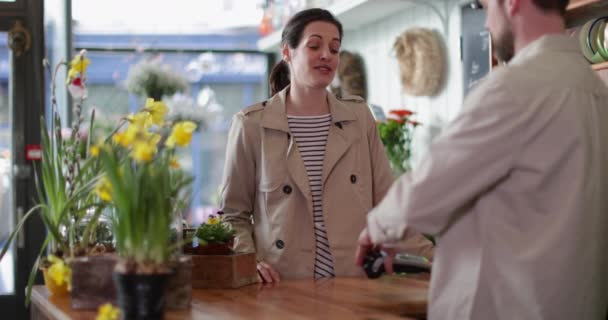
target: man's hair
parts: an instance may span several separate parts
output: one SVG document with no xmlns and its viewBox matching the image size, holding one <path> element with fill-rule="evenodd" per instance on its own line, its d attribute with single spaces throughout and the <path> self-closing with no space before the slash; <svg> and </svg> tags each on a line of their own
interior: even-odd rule
<svg viewBox="0 0 608 320">
<path fill-rule="evenodd" d="M 544 10 L 545 11 L 558 11 L 562 16 L 566 14 L 566 9 L 569 3 L 569 0 L 533 0 L 533 3 L 538 7 Z"/>
</svg>

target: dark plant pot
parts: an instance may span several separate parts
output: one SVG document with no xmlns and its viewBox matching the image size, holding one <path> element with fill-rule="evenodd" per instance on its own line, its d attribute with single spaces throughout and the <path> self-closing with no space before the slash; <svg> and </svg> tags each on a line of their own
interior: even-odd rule
<svg viewBox="0 0 608 320">
<path fill-rule="evenodd" d="M 198 255 L 229 255 L 233 253 L 232 246 L 233 248 L 233 240 L 229 241 L 231 242 L 225 243 L 209 243 L 205 245 L 201 245 L 193 248 L 194 250 L 193 254 Z"/>
<path fill-rule="evenodd" d="M 120 306 L 122 318 L 139 320 L 142 319 L 150 319 L 152 320 L 164 318 L 165 298 L 165 290 L 169 274 L 140 275 L 136 274 L 125 274 L 114 272 L 114 279 L 117 290 L 118 305 Z"/>
</svg>

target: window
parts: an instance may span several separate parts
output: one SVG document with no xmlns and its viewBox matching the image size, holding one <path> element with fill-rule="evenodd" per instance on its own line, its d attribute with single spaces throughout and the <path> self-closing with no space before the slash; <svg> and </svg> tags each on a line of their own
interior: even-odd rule
<svg viewBox="0 0 608 320">
<path fill-rule="evenodd" d="M 96 111 L 96 127 L 102 127 L 105 134 L 110 132 L 122 116 L 143 106 L 145 97 L 132 95 L 127 91 L 126 80 L 130 68 L 145 59 L 152 59 L 185 77 L 190 91 L 163 98 L 169 107 L 171 115 L 177 111 L 188 116 L 201 117 L 205 123 L 195 135 L 189 148 L 181 151 L 179 155 L 180 165 L 194 175 L 191 206 L 184 215 L 189 224 L 199 225 L 210 214 L 218 211 L 219 191 L 222 177 L 227 136 L 232 116 L 241 109 L 267 97 L 267 55 L 263 53 L 230 51 L 224 49 L 220 52 L 189 50 L 185 53 L 174 50 L 166 50 L 154 53 L 138 53 L 131 51 L 112 51 L 89 49 L 88 56 L 91 62 L 87 71 L 87 84 L 89 96 L 83 114 L 87 115 L 93 107 Z M 93 45 L 89 36 L 88 44 Z"/>
</svg>

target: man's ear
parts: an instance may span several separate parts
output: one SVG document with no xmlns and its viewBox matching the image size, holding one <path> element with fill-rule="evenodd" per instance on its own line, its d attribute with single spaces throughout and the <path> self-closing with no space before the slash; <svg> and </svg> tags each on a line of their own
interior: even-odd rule
<svg viewBox="0 0 608 320">
<path fill-rule="evenodd" d="M 281 53 L 282 55 L 282 59 L 286 62 L 290 62 L 291 56 L 289 49 L 288 44 L 286 44 L 286 43 L 282 45 Z"/>
<path fill-rule="evenodd" d="M 521 8 L 521 4 L 522 0 L 509 0 L 505 0 L 506 5 L 507 7 L 507 11 L 509 16 L 513 16 L 517 13 L 518 13 Z M 524 1 L 532 1 L 530 0 L 523 0 Z M 534 4 L 529 4 L 532 5 Z"/>
</svg>

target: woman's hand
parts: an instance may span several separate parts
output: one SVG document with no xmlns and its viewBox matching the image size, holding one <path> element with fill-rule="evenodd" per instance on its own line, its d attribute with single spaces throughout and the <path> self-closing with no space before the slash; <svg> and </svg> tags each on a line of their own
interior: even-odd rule
<svg viewBox="0 0 608 320">
<path fill-rule="evenodd" d="M 260 282 L 265 283 L 277 283 L 281 280 L 280 279 L 279 273 L 274 270 L 270 265 L 263 261 L 259 261 L 257 265 L 258 277 Z"/>
</svg>

